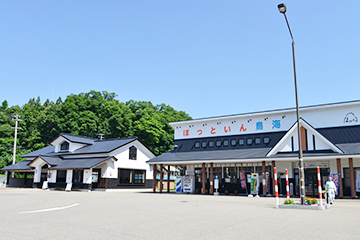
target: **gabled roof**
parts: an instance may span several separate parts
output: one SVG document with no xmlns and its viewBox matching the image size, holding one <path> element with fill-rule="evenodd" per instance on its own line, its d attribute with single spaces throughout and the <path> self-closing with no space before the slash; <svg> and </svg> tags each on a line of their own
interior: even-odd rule
<svg viewBox="0 0 360 240">
<path fill-rule="evenodd" d="M 76 143 L 89 144 L 93 144 L 94 141 L 98 140 L 98 139 L 74 135 L 66 133 L 60 133 L 59 135 L 50 142 L 50 144 L 60 137 L 62 137 L 66 139 L 71 142 Z"/>
<path fill-rule="evenodd" d="M 335 152 L 340 153 L 344 153 L 338 147 L 327 139 L 302 118 L 300 118 L 300 127 L 303 127 L 309 131 L 311 131 L 314 136 L 322 140 L 329 148 Z M 291 138 L 292 136 L 297 135 L 297 128 L 298 124 L 296 121 L 295 123 L 290 129 L 283 137 L 271 150 L 267 155 L 267 157 L 276 155 L 280 150 L 283 144 Z"/>
<path fill-rule="evenodd" d="M 45 147 L 41 149 L 31 152 L 20 157 L 24 158 L 27 158 L 36 157 L 40 155 L 47 155 L 54 154 L 55 147 L 51 145 L 46 147 Z"/>
<path fill-rule="evenodd" d="M 31 167 L 27 165 L 27 164 L 31 162 L 30 160 L 25 160 L 20 162 L 19 162 L 15 164 L 11 165 L 1 169 L 1 170 L 6 171 L 31 171 L 35 168 L 33 167 Z"/>
<path fill-rule="evenodd" d="M 65 159 L 61 161 L 58 165 L 50 168 L 52 170 L 57 170 L 76 169 L 89 169 L 97 166 L 111 159 L 115 161 L 117 161 L 118 160 L 114 157 L 102 157 L 98 158 L 81 158 Z"/>
<path fill-rule="evenodd" d="M 55 166 L 59 164 L 62 160 L 60 157 L 56 156 L 39 156 L 37 157 L 33 160 L 28 163 L 29 166 L 34 162 L 39 159 L 41 159 L 47 163 L 47 164 L 51 166 Z"/>
<path fill-rule="evenodd" d="M 108 140 L 100 140 L 94 141 L 92 145 L 86 146 L 72 152 L 62 152 L 58 154 L 64 155 L 85 154 L 104 153 L 108 153 L 114 150 L 134 141 L 139 139 L 136 137 L 131 137 L 129 138 L 110 139 Z"/>
</svg>

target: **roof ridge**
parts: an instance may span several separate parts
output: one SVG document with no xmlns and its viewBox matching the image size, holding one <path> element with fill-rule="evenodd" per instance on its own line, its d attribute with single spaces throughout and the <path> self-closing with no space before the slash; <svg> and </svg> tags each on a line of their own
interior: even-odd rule
<svg viewBox="0 0 360 240">
<path fill-rule="evenodd" d="M 89 137 L 78 135 L 68 133 L 62 132 L 61 131 L 60 135 L 68 135 L 76 137 L 83 138 L 91 140 L 97 140 L 98 138 Z"/>
<path fill-rule="evenodd" d="M 98 139 L 93 142 L 99 142 L 110 141 L 123 140 L 130 139 L 128 140 L 133 139 L 138 139 L 138 137 L 136 136 L 132 136 L 134 137 L 124 137 L 118 138 L 102 139 L 103 140 Z"/>
</svg>

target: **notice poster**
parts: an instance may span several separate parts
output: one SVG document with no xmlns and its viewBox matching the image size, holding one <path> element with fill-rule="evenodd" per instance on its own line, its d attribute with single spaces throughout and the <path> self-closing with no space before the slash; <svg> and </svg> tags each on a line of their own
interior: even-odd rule
<svg viewBox="0 0 360 240">
<path fill-rule="evenodd" d="M 331 173 L 331 177 L 333 182 L 335 183 L 336 189 L 336 197 L 339 193 L 339 182 L 340 174 L 336 173 Z"/>
<path fill-rule="evenodd" d="M 356 192 L 360 192 L 360 170 L 357 170 L 356 173 L 356 187 L 355 185 L 356 189 Z"/>
<path fill-rule="evenodd" d="M 258 194 L 259 183 L 259 179 L 257 178 L 259 178 L 258 173 L 252 173 L 251 176 L 250 191 L 251 194 Z"/>
<path fill-rule="evenodd" d="M 245 172 L 244 171 L 240 171 L 240 175 L 241 189 L 246 189 L 246 181 Z"/>
</svg>

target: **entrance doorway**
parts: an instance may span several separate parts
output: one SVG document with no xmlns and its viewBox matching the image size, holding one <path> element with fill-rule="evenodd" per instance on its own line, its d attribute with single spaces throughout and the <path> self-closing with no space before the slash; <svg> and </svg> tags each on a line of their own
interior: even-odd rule
<svg viewBox="0 0 360 240">
<path fill-rule="evenodd" d="M 92 188 L 101 188 L 100 183 L 101 173 L 101 169 L 93 169 L 92 172 Z"/>
<path fill-rule="evenodd" d="M 310 169 L 305 169 L 305 195 L 311 197 L 318 197 L 319 195 L 318 188 L 317 169 L 315 168 L 308 168 Z M 325 184 L 328 174 L 329 176 L 329 168 L 321 168 L 320 171 L 322 186 L 323 189 Z M 298 196 L 300 195 L 299 186 L 299 170 L 295 168 L 295 175 L 296 195 Z"/>
</svg>

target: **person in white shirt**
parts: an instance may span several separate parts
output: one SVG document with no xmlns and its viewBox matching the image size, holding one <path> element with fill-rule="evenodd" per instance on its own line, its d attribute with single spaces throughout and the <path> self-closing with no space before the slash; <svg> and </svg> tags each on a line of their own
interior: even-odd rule
<svg viewBox="0 0 360 240">
<path fill-rule="evenodd" d="M 337 192 L 336 187 L 334 182 L 333 182 L 331 177 L 329 177 L 327 182 L 326 183 L 326 189 L 328 193 L 328 197 L 331 205 L 333 202 L 334 197 L 335 199 L 335 195 Z"/>
</svg>

